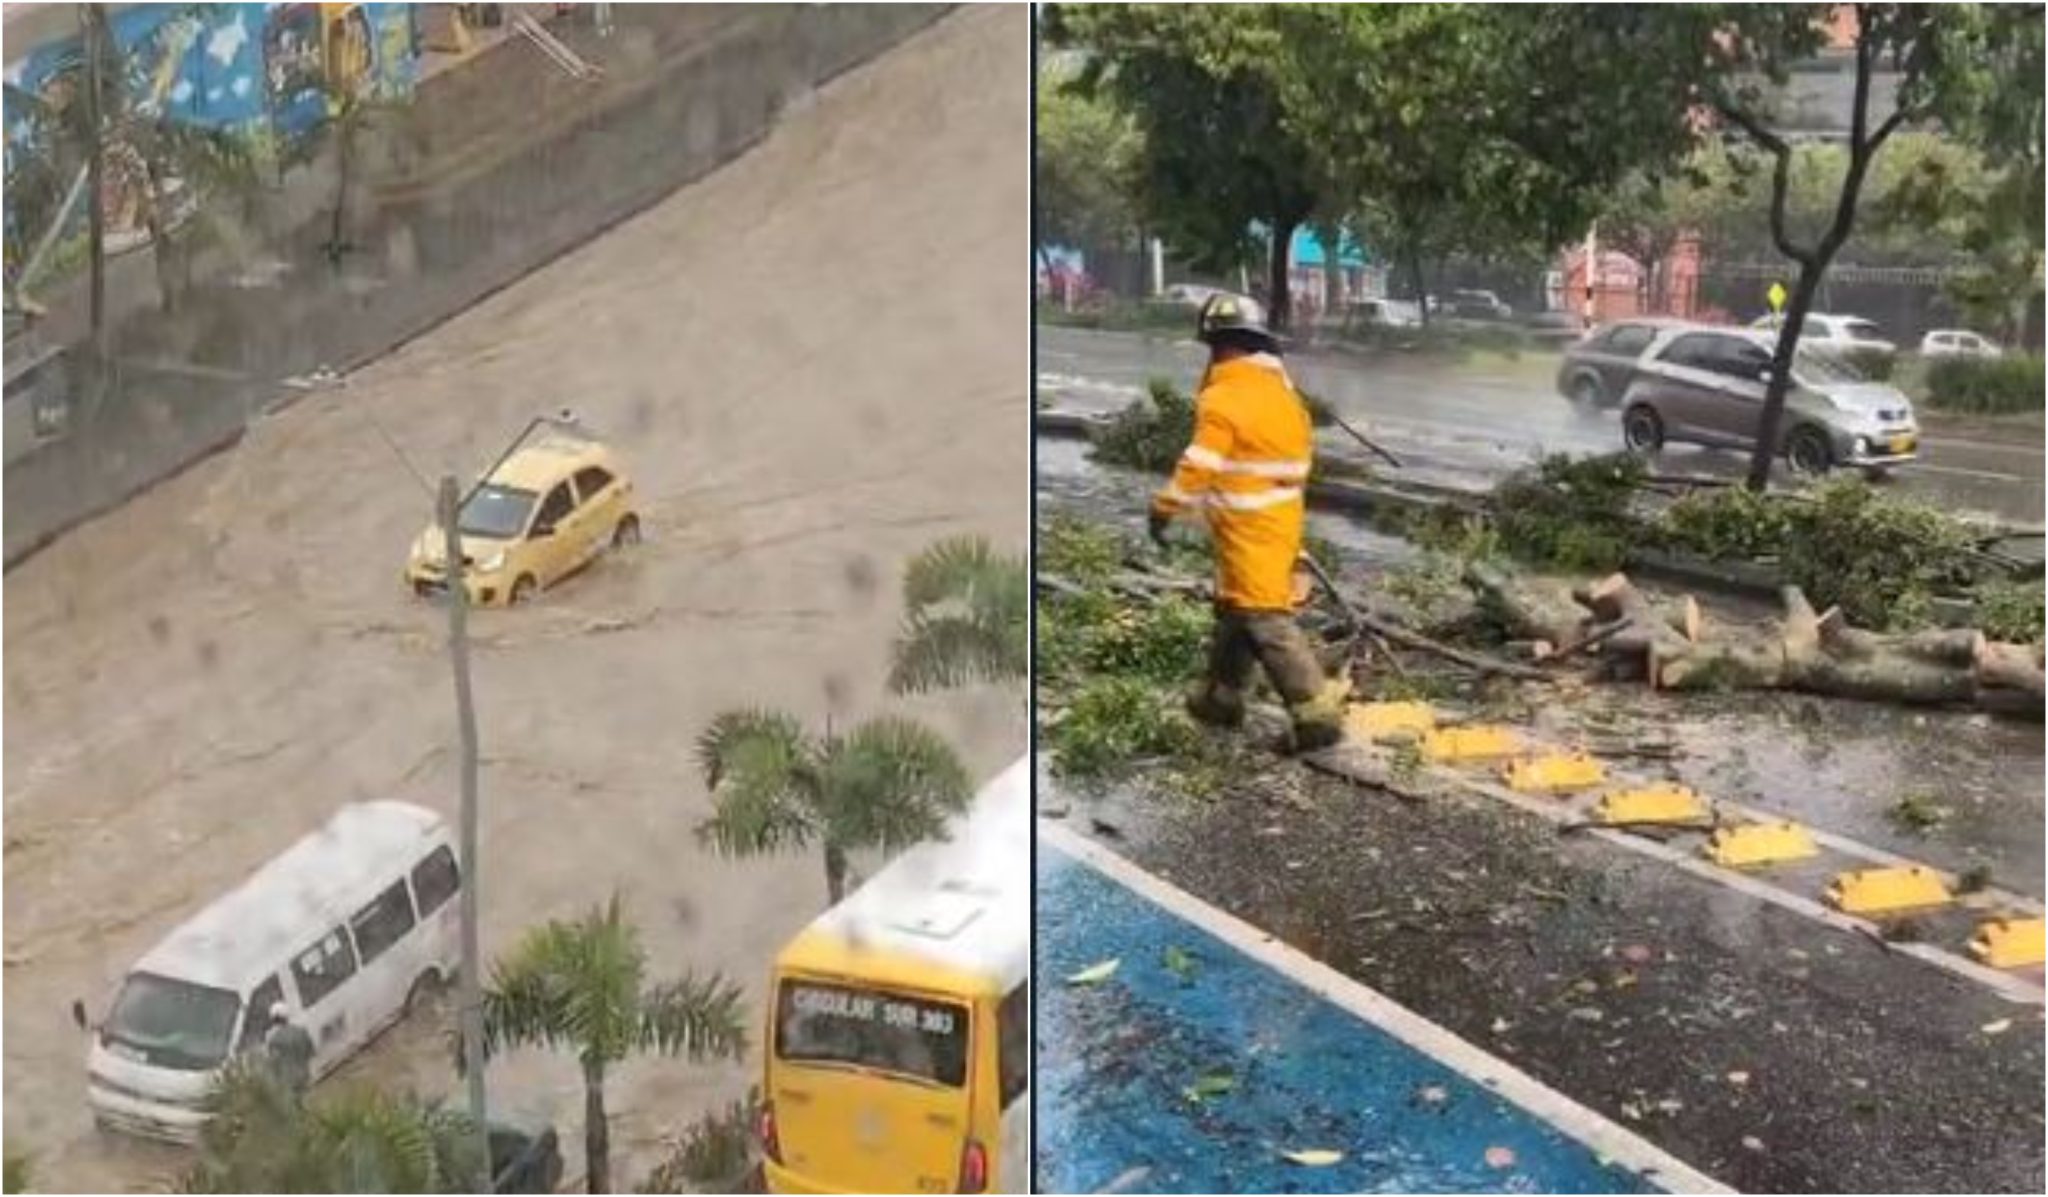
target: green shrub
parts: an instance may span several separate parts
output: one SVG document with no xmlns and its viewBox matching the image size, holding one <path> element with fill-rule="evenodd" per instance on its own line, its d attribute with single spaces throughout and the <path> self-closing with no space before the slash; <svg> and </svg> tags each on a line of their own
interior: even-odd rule
<svg viewBox="0 0 2048 1197">
<path fill-rule="evenodd" d="M 1654 527 L 1654 542 L 1660 547 L 1716 561 L 1778 558 L 1784 553 L 1792 519 L 1786 502 L 1738 486 L 1688 494 L 1667 508 Z"/>
<path fill-rule="evenodd" d="M 1055 773 L 1068 778 L 1104 779 L 1120 775 L 1140 758 L 1191 755 L 1201 748 L 1201 733 L 1174 698 L 1132 677 L 1107 677 L 1091 680 L 1075 697 L 1071 706 L 1056 718 L 1049 730 Z"/>
<path fill-rule="evenodd" d="M 1780 563 L 1789 581 L 1800 586 L 1817 606 L 1839 605 L 1854 625 L 1878 630 L 1910 628 L 1925 622 L 1931 596 L 1962 591 L 1978 579 L 1972 557 L 1974 536 L 1969 526 L 1924 503 L 1880 495 L 1861 479 L 1831 479 L 1812 492 L 1812 502 L 1783 503 L 1787 523 Z"/>
<path fill-rule="evenodd" d="M 1631 510 L 1645 471 L 1640 459 L 1626 455 L 1579 458 L 1557 455 L 1545 458 L 1535 469 L 1518 472 L 1497 486 L 1488 502 L 1500 544 L 1509 554 L 1528 562 L 1565 569 L 1604 572 L 1619 568 L 1642 530 Z"/>
<path fill-rule="evenodd" d="M 705 1114 L 687 1128 L 670 1153 L 638 1187 L 639 1193 L 666 1194 L 737 1192 L 756 1164 L 756 1133 L 762 1106 L 758 1088 L 753 1089 L 741 1100 Z"/>
<path fill-rule="evenodd" d="M 1195 406 L 1192 396 L 1179 391 L 1166 379 L 1153 378 L 1148 385 L 1148 398 L 1130 404 L 1115 416 L 1110 426 L 1095 444 L 1094 455 L 1098 461 L 1157 474 L 1169 473 L 1194 436 Z"/>
<path fill-rule="evenodd" d="M 1062 514 L 1054 516 L 1038 529 L 1035 546 L 1036 566 L 1039 571 L 1084 586 L 1104 583 L 1121 567 L 1129 547 L 1128 541 L 1112 527 Z"/>
<path fill-rule="evenodd" d="M 2040 355 L 2012 355 L 2000 358 L 1950 357 L 1931 360 L 1926 367 L 1927 405 L 1932 408 L 1965 413 L 2000 414 L 2042 411 L 2048 378 L 2044 376 L 2044 361 Z"/>
<path fill-rule="evenodd" d="M 2024 579 L 1999 579 L 1981 584 L 1973 592 L 1977 610 L 1976 625 L 1990 639 L 2022 643 L 2039 643 L 2044 637 L 2044 622 L 2048 622 L 2048 607 L 2042 576 Z"/>
<path fill-rule="evenodd" d="M 1151 602 L 1126 602 L 1105 591 L 1093 590 L 1079 596 L 1062 596 L 1041 603 L 1039 610 L 1037 669 L 1041 682 L 1056 685 L 1091 676 L 1110 675 L 1139 679 L 1156 685 L 1172 685 L 1193 679 L 1205 660 L 1212 619 L 1209 608 L 1190 599 L 1170 596 Z"/>
<path fill-rule="evenodd" d="M 1896 352 L 1877 349 L 1852 349 L 1842 351 L 1841 357 L 1846 364 L 1871 381 L 1891 381 L 1896 371 L 1899 360 Z"/>
</svg>

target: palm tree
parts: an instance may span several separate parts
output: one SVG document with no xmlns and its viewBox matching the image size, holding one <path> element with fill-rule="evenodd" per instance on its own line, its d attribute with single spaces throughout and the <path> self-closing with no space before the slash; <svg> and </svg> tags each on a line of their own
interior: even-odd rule
<svg viewBox="0 0 2048 1197">
<path fill-rule="evenodd" d="M 889 854 L 944 833 L 947 816 L 965 810 L 974 792 L 967 768 L 936 733 L 912 721 L 888 717 L 867 722 L 846 735 L 806 736 L 799 720 L 782 712 L 750 709 L 721 713 L 698 738 L 696 751 L 701 772 L 716 801 L 714 813 L 694 829 L 699 842 L 728 857 L 746 857 L 822 844 L 829 902 L 836 905 L 844 896 L 849 851 L 872 848 Z"/>
<path fill-rule="evenodd" d="M 933 544 L 912 560 L 904 576 L 905 624 L 895 646 L 889 684 L 895 693 L 913 693 L 977 682 L 1007 682 L 1029 675 L 1028 629 L 1030 585 L 1024 558 L 998 554 L 980 537 L 954 537 Z"/>
<path fill-rule="evenodd" d="M 211 1118 L 202 1133 L 199 1159 L 178 1178 L 177 1191 L 188 1193 L 474 1193 L 486 1165 L 476 1157 L 477 1137 L 463 1114 L 409 1095 L 391 1096 L 372 1089 L 349 1090 L 325 1101 L 305 1102 L 277 1079 L 258 1056 L 244 1056 L 226 1068 L 210 1099 Z"/>
<path fill-rule="evenodd" d="M 512 1047 L 535 1046 L 574 1051 L 580 1061 L 585 1087 L 586 1167 L 589 1193 L 609 1192 L 609 1140 L 604 1088 L 608 1070 L 634 1052 L 651 1052 L 692 1060 L 740 1059 L 747 1049 L 740 988 L 717 973 L 650 985 L 646 978 L 647 958 L 636 927 L 624 918 L 616 894 L 607 904 L 574 921 L 552 921 L 528 931 L 510 953 L 497 961 L 483 996 L 483 1047 L 486 1058 Z"/>
</svg>

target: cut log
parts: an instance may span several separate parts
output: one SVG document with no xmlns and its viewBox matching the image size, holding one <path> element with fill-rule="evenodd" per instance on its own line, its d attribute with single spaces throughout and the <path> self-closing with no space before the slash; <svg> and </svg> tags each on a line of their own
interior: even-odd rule
<svg viewBox="0 0 2048 1197">
<path fill-rule="evenodd" d="M 1775 689 L 1784 683 L 1788 670 L 1788 658 L 1781 646 L 1764 643 L 1718 643 L 1700 646 L 1698 650 L 1660 663 L 1656 682 L 1659 688 L 1684 691 L 1751 689 Z"/>
<path fill-rule="evenodd" d="M 2038 705 L 2044 697 L 2044 676 L 2038 647 L 1985 641 L 1979 645 L 1978 654 L 1973 662 L 1973 674 L 1981 686 L 2010 690 L 2029 697 Z"/>
<path fill-rule="evenodd" d="M 1703 618 L 1700 607 L 1696 599 L 1689 594 L 1681 599 L 1669 620 L 1670 625 L 1690 642 L 1697 643 L 1701 640 L 1703 628 Z"/>
<path fill-rule="evenodd" d="M 1513 574 L 1475 562 L 1466 568 L 1463 580 L 1477 598 L 1482 609 L 1514 638 L 1549 640 L 1554 643 L 1564 643 L 1578 637 L 1585 622 L 1585 612 L 1574 602 L 1569 587 L 1553 579 Z"/>
<path fill-rule="evenodd" d="M 1781 588 L 1780 597 L 1785 613 L 1781 627 L 1781 640 L 1786 657 L 1804 659 L 1819 653 L 1824 618 L 1816 614 L 1800 588 L 1794 585 Z M 1838 613 L 1838 609 L 1831 608 L 1826 617 L 1835 617 Z"/>
<path fill-rule="evenodd" d="M 1708 629 L 1690 598 L 1667 603 L 1650 599 L 1623 574 L 1615 574 L 1568 592 L 1583 612 L 1576 621 L 1556 604 L 1556 582 L 1469 569 L 1466 582 L 1523 638 L 1548 637 L 1563 645 L 1558 656 L 1590 649 L 1602 675 L 1675 690 L 1778 689 L 1909 704 L 1973 704 L 1981 709 L 2041 715 L 2047 694 L 2041 647 L 1990 643 L 1975 629 L 1941 629 L 1899 634 L 1879 633 L 1853 627 L 1837 607 L 1818 614 L 1797 586 L 1781 590 L 1782 618 L 1759 627 L 1733 626 Z"/>
<path fill-rule="evenodd" d="M 1886 655 L 1868 659 L 1846 659 L 1823 654 L 1795 666 L 1788 661 L 1787 676 L 1781 680 L 1789 688 L 1834 696 L 1928 705 L 1971 702 L 1976 698 L 1978 687 L 1972 671 L 1928 663 L 1906 657 Z"/>
<path fill-rule="evenodd" d="M 1893 641 L 1901 651 L 1927 662 L 1946 665 L 1971 666 L 1978 660 L 1987 641 L 1983 633 L 1973 628 L 1936 629 L 1899 636 Z"/>
</svg>

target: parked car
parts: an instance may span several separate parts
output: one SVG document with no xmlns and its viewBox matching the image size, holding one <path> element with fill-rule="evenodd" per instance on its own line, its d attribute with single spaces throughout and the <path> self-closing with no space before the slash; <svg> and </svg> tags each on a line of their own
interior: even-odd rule
<svg viewBox="0 0 2048 1197">
<path fill-rule="evenodd" d="M 1924 358 L 1972 356 L 1994 358 L 2003 357 L 2003 351 L 1997 344 L 1979 334 L 1965 330 L 1934 330 L 1926 333 L 1920 343 L 1919 351 Z"/>
<path fill-rule="evenodd" d="M 1587 333 L 1587 323 L 1584 317 L 1578 313 L 1567 310 L 1556 310 L 1529 314 L 1520 321 L 1529 336 L 1544 343 L 1556 345 L 1568 345 L 1581 339 Z"/>
<path fill-rule="evenodd" d="M 1895 355 L 1898 345 L 1885 337 L 1881 328 L 1873 321 L 1858 316 L 1808 312 L 1801 327 L 1800 346 L 1831 352 L 1869 352 Z M 1781 316 L 1768 314 L 1751 323 L 1751 328 L 1775 333 L 1781 326 Z"/>
<path fill-rule="evenodd" d="M 610 450 L 567 419 L 541 419 L 532 422 L 484 480 L 462 501 L 458 523 L 464 550 L 464 577 L 470 601 L 479 605 L 520 604 L 587 565 L 607 548 L 622 548 L 640 541 L 640 525 L 633 485 Z M 405 572 L 406 582 L 423 597 L 446 592 L 445 531 L 432 523 L 413 540 Z"/>
<path fill-rule="evenodd" d="M 1381 298 L 1358 299 L 1350 305 L 1349 322 L 1366 326 L 1403 328 L 1421 326 L 1421 313 L 1415 303 Z"/>
<path fill-rule="evenodd" d="M 1677 326 L 1674 321 L 1643 318 L 1617 321 L 1597 326 L 1587 335 L 1565 349 L 1556 382 L 1557 392 L 1584 409 L 1617 407 L 1636 376 L 1645 352 L 1664 329 Z"/>
<path fill-rule="evenodd" d="M 1452 315 L 1467 319 L 1490 320 L 1507 320 L 1513 316 L 1513 309 L 1490 290 L 1458 289 L 1451 292 L 1446 303 Z"/>
<path fill-rule="evenodd" d="M 1630 451 L 1652 454 L 1668 443 L 1687 443 L 1747 450 L 1756 442 L 1775 339 L 1768 331 L 1726 329 L 1699 325 L 1676 325 L 1660 329 L 1642 355 L 1624 397 L 1623 438 Z M 1892 385 L 1867 380 L 1837 356 L 1800 345 L 1795 351 L 1778 446 L 1793 472 L 1812 475 L 1845 466 L 1876 474 L 1917 457 L 1919 431 L 1910 400 Z"/>
</svg>

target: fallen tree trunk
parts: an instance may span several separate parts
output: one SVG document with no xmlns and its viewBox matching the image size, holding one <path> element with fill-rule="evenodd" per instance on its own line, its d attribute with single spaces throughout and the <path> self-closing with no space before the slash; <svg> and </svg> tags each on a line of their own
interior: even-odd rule
<svg viewBox="0 0 2048 1197">
<path fill-rule="evenodd" d="M 2043 659 L 2040 647 L 1992 642 L 1975 629 L 1941 629 L 1895 635 L 1853 628 L 1836 608 L 1818 614 L 1796 586 L 1781 589 L 1782 617 L 1759 627 L 1708 628 L 1690 596 L 1673 602 L 1654 601 L 1620 573 L 1568 592 L 1559 582 L 1473 566 L 1464 579 L 1514 637 L 1570 644 L 1601 635 L 1604 639 L 1583 646 L 1607 676 L 1674 690 L 1731 689 L 1783 689 L 1835 696 L 1928 705 L 1969 705 L 2000 712 L 2041 712 L 2045 693 Z"/>
</svg>

